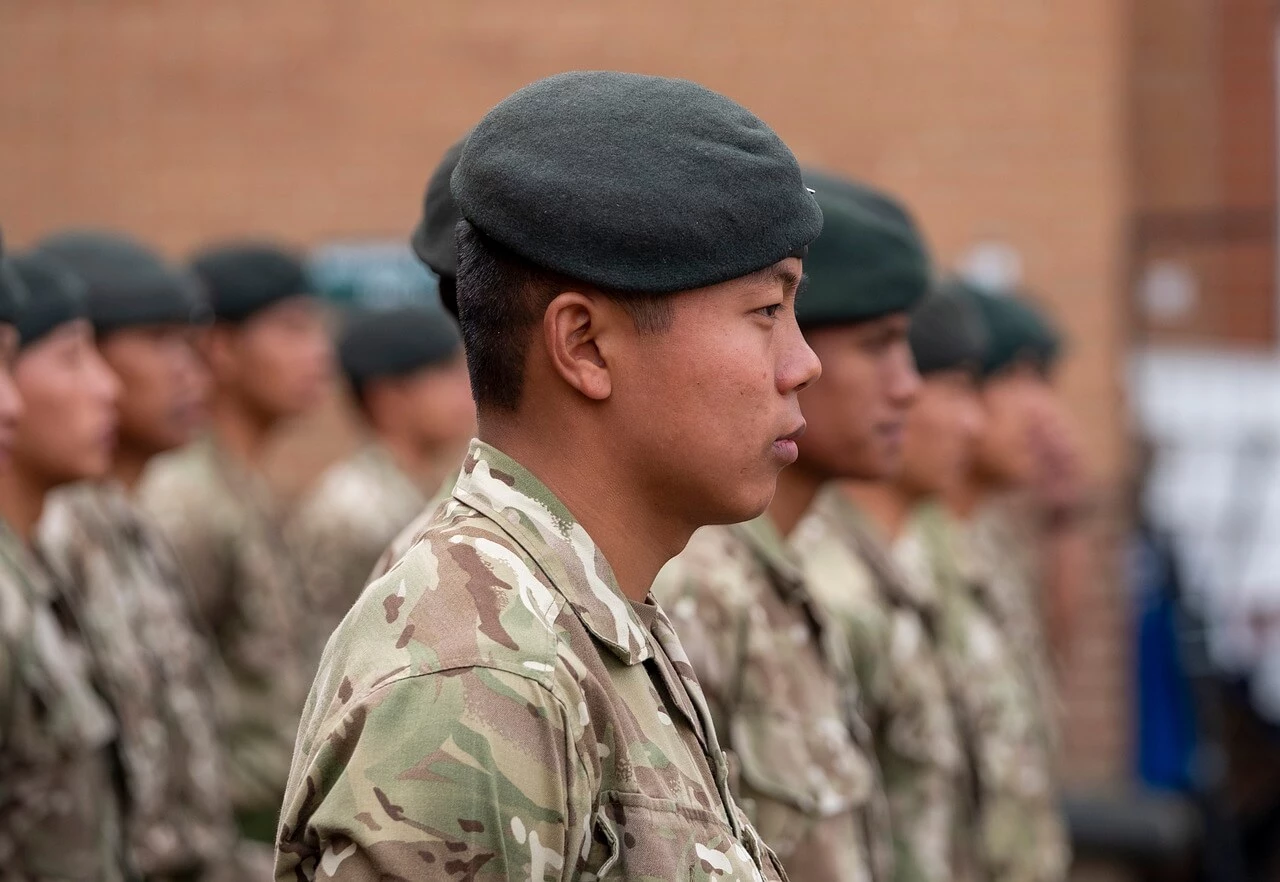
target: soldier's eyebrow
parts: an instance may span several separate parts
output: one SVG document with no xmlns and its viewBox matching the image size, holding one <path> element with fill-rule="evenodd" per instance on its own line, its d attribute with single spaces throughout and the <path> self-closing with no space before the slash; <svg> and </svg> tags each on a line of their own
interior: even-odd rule
<svg viewBox="0 0 1280 882">
<path fill-rule="evenodd" d="M 773 265 L 771 274 L 774 279 L 783 283 L 784 287 L 788 290 L 796 289 L 802 282 L 803 276 L 792 269 L 788 264 L 781 263 Z"/>
<path fill-rule="evenodd" d="M 809 277 L 807 273 L 805 273 L 800 278 L 795 291 L 794 299 L 798 301 L 807 289 L 809 284 Z"/>
</svg>

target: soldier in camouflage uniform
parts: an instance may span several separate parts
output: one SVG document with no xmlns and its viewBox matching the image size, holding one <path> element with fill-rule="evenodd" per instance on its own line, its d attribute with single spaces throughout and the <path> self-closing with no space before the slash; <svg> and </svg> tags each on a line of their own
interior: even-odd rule
<svg viewBox="0 0 1280 882">
<path fill-rule="evenodd" d="M 14 262 L 29 297 L 18 316 L 18 335 L 13 336 L 13 285 L 7 267 L 0 266 L 0 304 L 3 308 L 0 416 L 6 455 L 0 470 L 0 880 L 122 880 L 133 877 L 123 831 L 128 796 L 116 778 L 118 725 L 115 711 L 98 692 L 89 639 L 67 586 L 56 580 L 34 546 L 36 525 L 49 490 L 70 481 L 104 475 L 109 465 L 116 383 L 94 350 L 79 279 L 47 257 L 25 256 Z M 25 413 L 15 422 L 19 409 L 14 386 L 25 399 Z"/>
<path fill-rule="evenodd" d="M 130 496 L 149 459 L 189 442 L 199 427 L 207 378 L 191 341 L 192 324 L 203 312 L 197 283 L 136 242 L 114 234 L 78 230 L 42 241 L 39 251 L 60 259 L 88 285 L 87 303 L 99 353 L 120 382 L 117 440 L 109 478 L 60 489 L 50 495 L 39 528 L 39 547 L 53 572 L 66 585 L 87 637 L 98 684 L 117 712 L 121 766 L 129 795 L 126 828 L 133 867 L 147 879 L 231 877 L 230 858 L 236 838 L 214 713 L 211 648 L 192 624 L 186 602 L 187 590 L 174 555 Z"/>
<path fill-rule="evenodd" d="M 781 879 L 781 870 L 732 800 L 728 768 L 703 692 L 667 617 L 647 593 L 656 573 L 700 525 L 751 518 L 765 509 L 800 419 L 794 393 L 819 372 L 790 311 L 805 249 L 821 228 L 821 215 L 788 148 L 761 121 L 728 99 L 685 81 L 606 72 L 555 75 L 518 91 L 491 111 L 467 139 L 450 186 L 460 209 L 457 299 L 482 440 L 474 441 L 449 500 L 384 576 L 369 585 L 328 643 L 302 724 L 278 837 L 277 879 L 467 878 L 476 879 Z"/>
<path fill-rule="evenodd" d="M 327 470 L 292 519 L 289 537 L 298 554 L 308 598 L 308 625 L 313 633 L 314 658 L 317 662 L 331 631 L 351 607 L 384 549 L 439 491 L 445 477 L 454 477 L 475 427 L 475 411 L 456 323 L 442 311 L 411 307 L 355 316 L 344 329 L 338 347 L 340 362 L 354 398 L 373 435 L 361 449 Z"/>
<path fill-rule="evenodd" d="M 949 678 L 941 638 L 941 600 L 934 582 L 909 565 L 916 544 L 904 535 L 905 519 L 916 501 L 937 494 L 947 480 L 958 480 L 977 431 L 976 369 L 982 353 L 982 326 L 961 299 L 933 294 L 913 314 L 909 340 L 923 383 L 904 426 L 902 463 L 892 480 L 828 485 L 794 531 L 794 545 L 803 558 L 816 595 L 847 635 L 890 804 L 897 858 L 898 880 L 972 880 L 986 878 L 974 839 L 975 821 L 970 750 Z"/>
<path fill-rule="evenodd" d="M 815 172 L 806 176 L 824 211 L 824 229 L 806 258 L 807 288 L 796 307 L 796 319 L 825 366 L 822 380 L 799 394 L 810 427 L 799 443 L 799 463 L 779 478 L 779 493 L 769 514 L 747 524 L 702 529 L 660 575 L 653 592 L 670 610 L 708 697 L 717 728 L 737 763 L 740 794 L 765 842 L 777 851 L 792 880 L 892 880 L 894 842 L 870 733 L 857 705 L 859 691 L 843 633 L 819 606 L 788 536 L 824 481 L 855 476 L 878 476 L 893 455 L 859 442 L 902 414 L 918 384 L 906 344 L 907 312 L 928 289 L 928 261 L 920 238 L 904 224 L 887 220 L 878 209 L 882 195 Z"/>
<path fill-rule="evenodd" d="M 247 245 L 216 248 L 195 259 L 192 266 L 207 292 L 214 319 L 200 343 L 213 380 L 212 432 L 181 451 L 161 457 L 143 478 L 138 499 L 175 550 L 189 586 L 194 619 L 210 635 L 226 675 L 217 691 L 231 798 L 243 836 L 265 842 L 272 842 L 298 720 L 306 694 L 308 647 L 301 608 L 306 598 L 295 558 L 286 541 L 282 508 L 255 467 L 273 427 L 321 402 L 328 381 L 331 347 L 321 308 L 296 257 L 269 246 Z"/>
</svg>

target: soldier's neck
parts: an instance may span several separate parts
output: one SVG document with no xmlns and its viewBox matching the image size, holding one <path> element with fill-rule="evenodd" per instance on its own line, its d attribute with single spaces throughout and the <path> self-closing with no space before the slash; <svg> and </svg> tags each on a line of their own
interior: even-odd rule
<svg viewBox="0 0 1280 882">
<path fill-rule="evenodd" d="M 889 482 L 851 482 L 842 484 L 842 490 L 876 526 L 887 540 L 893 541 L 903 532 L 914 502 Z"/>
<path fill-rule="evenodd" d="M 27 471 L 15 467 L 15 463 L 9 462 L 0 467 L 0 515 L 24 544 L 30 546 L 33 542 L 47 495 L 52 489 L 47 482 L 37 478 Z"/>
<path fill-rule="evenodd" d="M 557 497 L 604 555 L 623 594 L 632 601 L 643 602 L 648 596 L 653 582 L 662 566 L 684 548 L 695 529 L 648 503 L 633 477 L 608 456 L 597 454 L 612 449 L 605 443 L 593 443 L 591 439 L 561 440 L 551 431 L 509 431 L 482 423 L 479 438 L 503 452 L 533 474 Z"/>
<path fill-rule="evenodd" d="M 423 445 L 410 438 L 393 433 L 378 433 L 377 440 L 390 455 L 397 468 L 425 493 L 432 494 L 443 480 L 455 474 L 461 465 L 467 449 L 467 443 L 446 445 Z"/>
<path fill-rule="evenodd" d="M 117 448 L 112 465 L 112 477 L 119 482 L 131 496 L 140 481 L 148 463 L 153 456 L 151 452 L 138 449 L 122 442 Z"/>
<path fill-rule="evenodd" d="M 236 396 L 220 393 L 215 396 L 211 406 L 210 427 L 220 446 L 227 452 L 246 465 L 256 467 L 264 454 L 275 421 L 266 418 L 256 413 Z"/>
<path fill-rule="evenodd" d="M 781 535 L 785 537 L 791 534 L 812 505 L 822 487 L 826 482 L 826 478 L 806 468 L 802 462 L 782 470 L 778 478 L 776 491 L 768 510 L 768 515 Z"/>
<path fill-rule="evenodd" d="M 989 487 L 975 475 L 969 475 L 962 481 L 958 482 L 954 489 L 946 494 L 943 501 L 946 507 L 957 517 L 961 520 L 967 520 L 974 515 L 991 492 Z"/>
</svg>

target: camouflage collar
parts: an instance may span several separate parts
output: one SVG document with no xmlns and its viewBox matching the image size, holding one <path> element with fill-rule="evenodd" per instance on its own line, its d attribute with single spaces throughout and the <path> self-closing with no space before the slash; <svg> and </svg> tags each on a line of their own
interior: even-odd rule
<svg viewBox="0 0 1280 882">
<path fill-rule="evenodd" d="M 794 551 L 766 513 L 751 521 L 735 525 L 728 529 L 751 549 L 789 599 L 809 599 L 802 566 Z"/>
<path fill-rule="evenodd" d="M 617 584 L 611 568 L 598 547 L 559 499 L 529 471 L 491 445 L 473 440 L 453 491 L 454 498 L 490 518 L 529 554 L 567 601 L 589 632 L 627 665 L 639 664 L 653 657 L 648 631 Z"/>
</svg>

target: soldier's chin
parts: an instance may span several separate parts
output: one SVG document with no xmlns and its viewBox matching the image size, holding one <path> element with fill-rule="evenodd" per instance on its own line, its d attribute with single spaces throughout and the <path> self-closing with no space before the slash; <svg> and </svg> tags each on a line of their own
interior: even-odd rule
<svg viewBox="0 0 1280 882">
<path fill-rule="evenodd" d="M 753 482 L 753 486 L 736 485 L 737 492 L 734 498 L 725 500 L 722 512 L 717 513 L 714 520 L 708 521 L 707 525 L 723 525 L 739 523 L 752 520 L 766 512 L 776 492 L 777 482 L 776 473 L 767 481 Z"/>
</svg>

